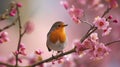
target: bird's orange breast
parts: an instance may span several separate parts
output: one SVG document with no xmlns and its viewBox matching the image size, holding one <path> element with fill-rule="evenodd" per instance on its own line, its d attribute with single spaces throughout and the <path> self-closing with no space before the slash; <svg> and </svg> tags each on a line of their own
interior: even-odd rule
<svg viewBox="0 0 120 67">
<path fill-rule="evenodd" d="M 55 29 L 55 30 L 51 32 L 50 37 L 50 41 L 53 43 L 57 43 L 55 42 L 60 41 L 60 43 L 64 43 L 66 40 L 66 34 L 64 28 L 60 28 L 62 29 Z"/>
</svg>

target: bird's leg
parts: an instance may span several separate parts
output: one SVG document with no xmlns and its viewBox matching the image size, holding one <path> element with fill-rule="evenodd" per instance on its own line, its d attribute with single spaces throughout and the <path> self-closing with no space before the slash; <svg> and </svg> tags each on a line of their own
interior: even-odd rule
<svg viewBox="0 0 120 67">
<path fill-rule="evenodd" d="M 63 51 L 57 51 L 58 55 L 59 53 L 62 54 L 63 54 Z"/>
<path fill-rule="evenodd" d="M 55 56 L 53 55 L 54 53 L 54 51 L 52 51 L 52 58 L 55 59 Z"/>
</svg>

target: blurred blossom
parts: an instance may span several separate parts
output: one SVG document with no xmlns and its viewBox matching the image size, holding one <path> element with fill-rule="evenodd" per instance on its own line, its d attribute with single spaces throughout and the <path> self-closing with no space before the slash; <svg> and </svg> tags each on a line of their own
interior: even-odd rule
<svg viewBox="0 0 120 67">
<path fill-rule="evenodd" d="M 96 33 L 92 33 L 90 36 L 92 40 L 96 40 L 94 41 L 98 40 L 98 34 Z"/>
<path fill-rule="evenodd" d="M 112 20 L 111 19 L 113 18 L 111 14 L 109 17 L 108 15 L 108 19 Z"/>
<path fill-rule="evenodd" d="M 18 7 L 22 7 L 22 3 L 18 2 L 17 5 Z"/>
<path fill-rule="evenodd" d="M 67 8 L 68 10 L 69 5 L 67 1 L 60 1 L 60 4 L 64 6 L 66 10 Z"/>
<path fill-rule="evenodd" d="M 64 63 L 63 61 L 62 67 L 75 67 L 74 56 L 72 55 L 73 53 L 69 55 L 66 55 L 64 58 Z M 77 58 L 77 57 L 76 56 L 76 58 Z"/>
<path fill-rule="evenodd" d="M 79 8 L 76 8 L 73 4 L 72 7 L 68 9 L 68 11 L 73 20 L 77 23 L 80 23 L 80 20 L 79 20 L 83 15 L 83 10 Z"/>
<path fill-rule="evenodd" d="M 110 8 L 117 8 L 118 6 L 118 4 L 116 0 L 106 0 L 110 5 L 109 4 Z"/>
<path fill-rule="evenodd" d="M 109 54 L 110 50 L 109 48 L 104 45 L 106 44 L 100 43 L 96 44 L 96 46 L 94 48 L 93 55 L 92 53 L 91 59 L 96 60 L 102 59 L 103 57 Z"/>
<path fill-rule="evenodd" d="M 0 43 L 8 42 L 9 41 L 8 34 L 7 32 L 2 32 L 0 35 Z"/>
<path fill-rule="evenodd" d="M 98 16 L 99 17 L 96 17 L 93 23 L 98 29 L 105 29 L 109 26 L 109 22 L 105 20 L 107 19 L 103 18 L 102 18 Z"/>
<path fill-rule="evenodd" d="M 35 51 L 35 54 L 40 55 L 44 52 L 39 49 Z"/>
<path fill-rule="evenodd" d="M 63 5 L 70 15 L 73 21 L 77 23 L 80 23 L 80 20 L 79 20 L 83 15 L 83 10 L 79 8 L 76 8 L 74 4 L 71 5 L 67 0 L 59 2 Z"/>
<path fill-rule="evenodd" d="M 73 45 L 74 44 L 76 48 L 76 52 L 79 54 L 81 54 L 83 50 L 85 50 L 86 49 L 84 45 L 81 44 L 79 40 L 78 40 L 74 41 Z"/>
<path fill-rule="evenodd" d="M 13 56 L 9 56 L 7 60 L 7 62 L 11 64 L 15 64 L 15 57 Z"/>
<path fill-rule="evenodd" d="M 34 53 L 28 56 L 28 64 L 30 64 L 30 65 L 35 63 L 38 62 L 42 61 L 43 59 L 41 55 L 38 55 Z M 44 67 L 44 65 L 42 63 L 41 65 L 37 65 L 40 67 Z"/>
<path fill-rule="evenodd" d="M 27 48 L 25 48 L 23 43 L 20 43 L 19 50 L 20 51 L 16 51 L 12 53 L 15 55 L 19 55 L 18 54 L 26 56 L 25 49 Z"/>
<path fill-rule="evenodd" d="M 18 58 L 18 60 L 21 64 L 22 63 L 22 59 L 20 58 Z"/>
<path fill-rule="evenodd" d="M 114 23 L 118 23 L 118 20 L 114 19 L 116 20 L 113 20 Z"/>
<path fill-rule="evenodd" d="M 26 49 L 23 43 L 20 43 L 19 54 L 26 56 L 25 49 Z"/>
<path fill-rule="evenodd" d="M 29 58 L 28 61 L 29 59 L 28 64 L 32 64 L 36 62 L 36 55 L 35 54 L 31 54 L 31 55 L 27 57 Z"/>
<path fill-rule="evenodd" d="M 34 30 L 34 23 L 33 22 L 29 20 L 29 21 L 26 22 L 25 27 L 25 32 L 28 34 L 32 33 Z"/>
<path fill-rule="evenodd" d="M 110 34 L 110 33 L 112 29 L 110 26 L 109 28 L 105 29 L 102 34 L 102 36 L 104 36 Z"/>
<path fill-rule="evenodd" d="M 11 16 L 15 16 L 17 12 L 18 11 L 14 8 L 13 7 L 9 14 Z"/>
<path fill-rule="evenodd" d="M 7 32 L 2 32 L 1 35 L 1 37 L 5 37 L 9 35 L 8 34 Z"/>
</svg>

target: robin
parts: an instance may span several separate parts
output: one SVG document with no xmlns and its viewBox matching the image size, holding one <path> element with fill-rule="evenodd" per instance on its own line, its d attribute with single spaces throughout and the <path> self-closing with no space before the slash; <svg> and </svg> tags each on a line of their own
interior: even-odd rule
<svg viewBox="0 0 120 67">
<path fill-rule="evenodd" d="M 47 41 L 46 46 L 47 44 L 48 51 L 52 51 L 50 50 L 57 51 L 59 54 L 59 52 L 63 52 L 64 47 L 65 49 L 66 43 L 66 39 L 67 41 L 66 36 L 65 28 L 67 25 L 68 24 L 64 24 L 62 21 L 58 21 L 54 23 L 51 28 L 47 35 Z"/>
</svg>

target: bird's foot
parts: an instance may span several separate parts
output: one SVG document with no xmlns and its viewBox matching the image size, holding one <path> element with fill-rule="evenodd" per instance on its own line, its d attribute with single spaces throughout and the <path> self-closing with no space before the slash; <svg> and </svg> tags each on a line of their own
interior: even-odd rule
<svg viewBox="0 0 120 67">
<path fill-rule="evenodd" d="M 63 51 L 57 51 L 58 54 L 63 54 Z"/>
<path fill-rule="evenodd" d="M 52 58 L 55 59 L 56 59 L 54 55 L 52 53 Z"/>
</svg>

